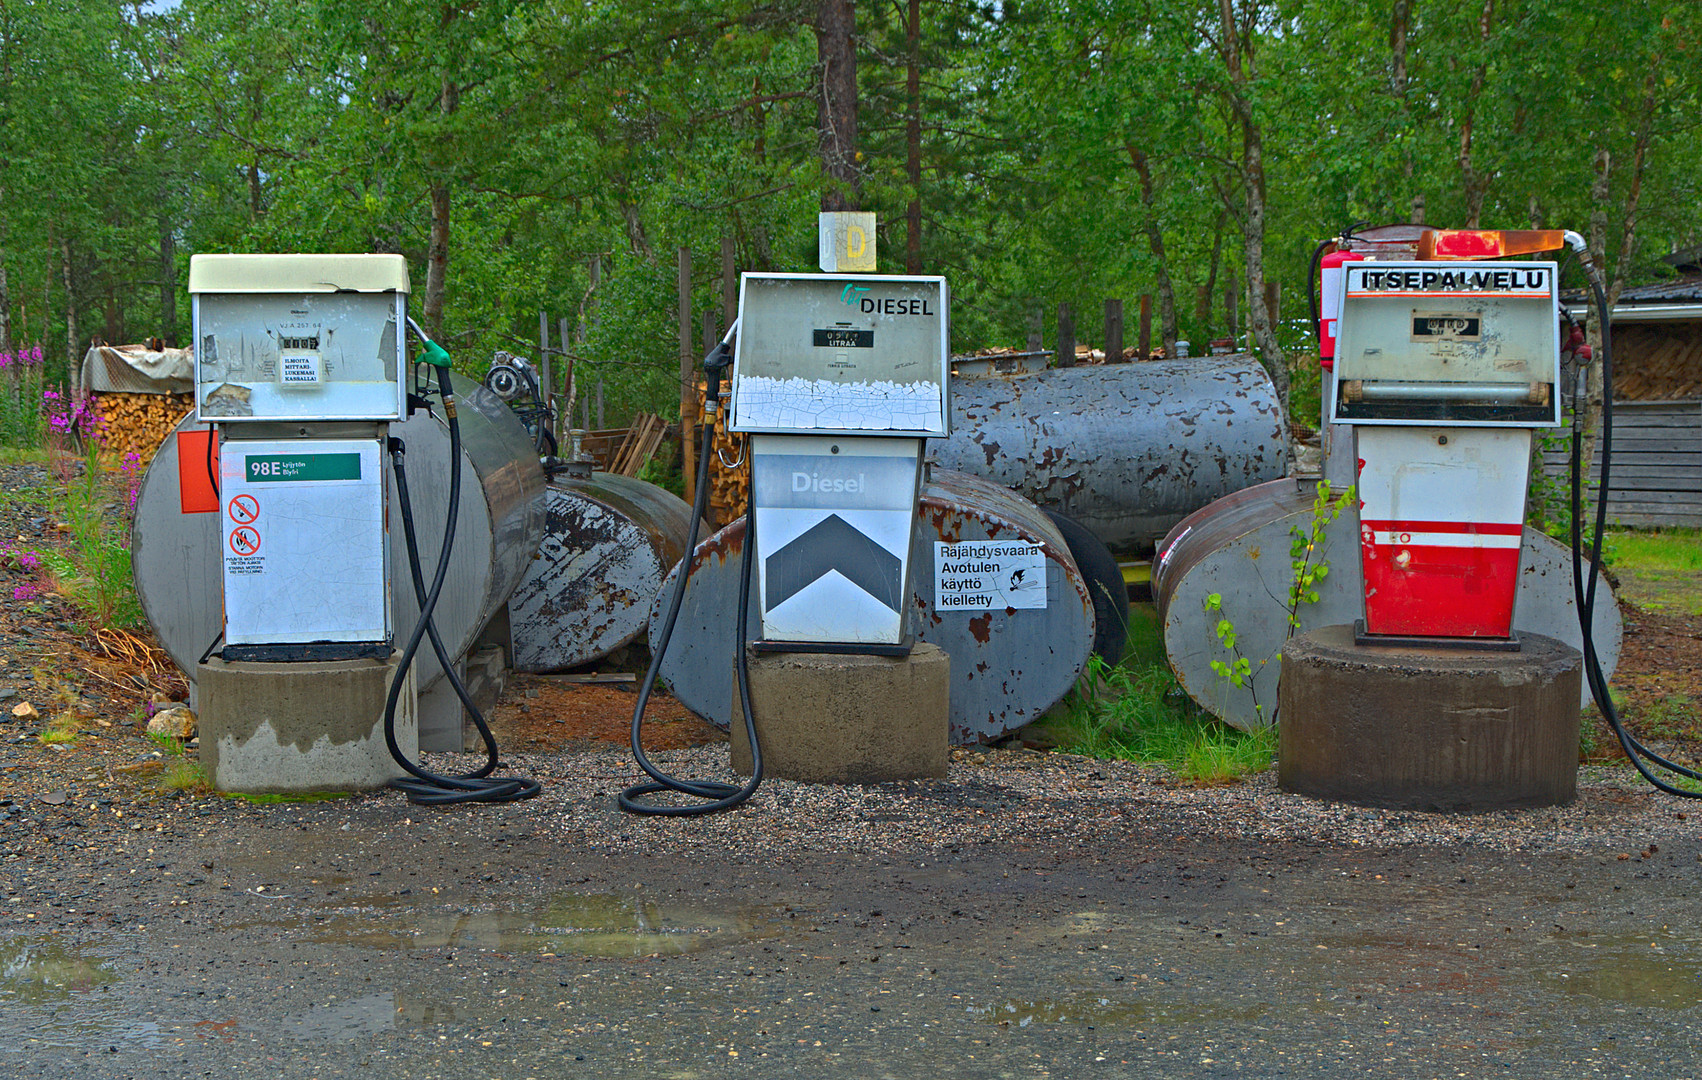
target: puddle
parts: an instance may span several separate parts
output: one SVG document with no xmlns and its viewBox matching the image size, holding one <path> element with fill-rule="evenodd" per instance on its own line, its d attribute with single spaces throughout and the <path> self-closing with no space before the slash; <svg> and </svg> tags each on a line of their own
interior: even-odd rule
<svg viewBox="0 0 1702 1080">
<path fill-rule="evenodd" d="M 77 947 L 36 939 L 14 939 L 0 944 L 0 1004 L 22 1003 L 36 1005 L 68 1000 L 74 995 L 114 983 L 119 979 L 103 963 L 87 955 Z"/>
<path fill-rule="evenodd" d="M 286 1035 L 302 1040 L 317 1042 L 349 1042 L 393 1028 L 397 1016 L 396 995 L 392 992 L 383 992 L 322 1006 L 315 1006 L 283 1017 L 277 1022 Z"/>
<path fill-rule="evenodd" d="M 560 893 L 532 909 L 437 914 L 391 911 L 380 917 L 365 915 L 329 915 L 308 930 L 314 942 L 406 950 L 465 947 L 508 952 L 529 951 L 612 958 L 684 954 L 763 936 L 768 908 L 725 911 L 661 904 L 630 895 Z"/>
<path fill-rule="evenodd" d="M 114 1018 L 106 996 L 92 992 L 117 983 L 120 977 L 83 948 L 43 939 L 19 938 L 0 942 L 0 1052 L 20 1052 L 26 1055 L 36 1050 L 122 1046 L 133 1048 L 155 1048 L 164 1041 L 159 1023 Z M 35 1008 L 4 1009 L 21 1005 Z"/>
<path fill-rule="evenodd" d="M 1028 1027 L 1034 1024 L 1079 1024 L 1097 1027 L 1136 1027 L 1167 1023 L 1203 1023 L 1230 1020 L 1255 1020 L 1266 1014 L 1266 1008 L 1261 1005 L 1239 1008 L 1184 1002 L 1119 1002 L 1103 996 L 1080 995 L 1066 999 L 1012 1000 L 981 1006 L 968 1006 L 965 1011 L 981 1021 L 1017 1027 Z"/>
<path fill-rule="evenodd" d="M 1683 1010 L 1702 1003 L 1702 967 L 1656 939 L 1593 935 L 1570 943 L 1566 955 L 1570 963 L 1562 963 L 1552 976 L 1567 994 L 1599 999 L 1632 1006 Z"/>
</svg>

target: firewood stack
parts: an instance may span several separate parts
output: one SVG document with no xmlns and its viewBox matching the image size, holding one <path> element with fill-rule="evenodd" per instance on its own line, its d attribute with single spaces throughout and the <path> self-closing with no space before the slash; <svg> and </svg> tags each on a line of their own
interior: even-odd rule
<svg viewBox="0 0 1702 1080">
<path fill-rule="evenodd" d="M 745 435 L 726 435 L 727 403 L 725 397 L 714 418 L 715 434 L 714 445 L 719 451 L 712 459 L 709 472 L 710 492 L 706 517 L 712 525 L 719 527 L 744 515 L 750 491 L 750 465 L 745 445 Z M 729 460 L 740 462 L 736 469 L 728 469 L 722 463 L 722 454 Z M 700 416 L 705 411 L 700 405 Z"/>
<path fill-rule="evenodd" d="M 165 438 L 194 406 L 194 394 L 162 394 L 115 392 L 102 392 L 94 395 L 103 424 L 105 452 L 120 460 L 130 452 L 138 453 L 142 466 L 148 464 Z"/>
</svg>

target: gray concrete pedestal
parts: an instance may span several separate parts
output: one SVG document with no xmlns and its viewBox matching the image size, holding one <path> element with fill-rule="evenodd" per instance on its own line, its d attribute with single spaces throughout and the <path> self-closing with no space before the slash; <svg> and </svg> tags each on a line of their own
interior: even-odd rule
<svg viewBox="0 0 1702 1080">
<path fill-rule="evenodd" d="M 1297 636 L 1284 648 L 1280 688 L 1278 783 L 1285 790 L 1314 797 L 1380 807 L 1436 811 L 1476 811 L 1564 804 L 1575 798 L 1579 738 L 1580 652 L 1552 638 L 1522 632 L 1520 652 L 1491 652 L 1442 647 L 1356 645 L 1351 626 L 1337 624 Z"/>
<path fill-rule="evenodd" d="M 219 790 L 258 793 L 341 791 L 378 788 L 404 773 L 390 755 L 383 730 L 385 701 L 398 656 L 394 653 L 389 661 L 367 660 L 286 663 L 226 662 L 216 658 L 203 662 L 197 671 L 200 756 L 210 782 Z M 418 756 L 418 731 L 412 670 L 397 705 L 396 738 L 401 751 L 412 759 Z"/>
<path fill-rule="evenodd" d="M 749 658 L 752 705 L 767 776 L 812 783 L 870 783 L 945 776 L 949 759 L 950 657 L 934 644 L 918 643 L 908 657 L 804 653 L 752 653 Z M 731 728 L 733 769 L 749 776 L 753 764 L 735 684 Z"/>
</svg>

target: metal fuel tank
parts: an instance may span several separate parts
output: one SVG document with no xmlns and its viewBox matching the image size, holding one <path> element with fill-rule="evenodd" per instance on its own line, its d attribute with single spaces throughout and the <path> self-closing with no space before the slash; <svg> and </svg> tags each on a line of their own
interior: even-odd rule
<svg viewBox="0 0 1702 1080">
<path fill-rule="evenodd" d="M 597 472 L 581 477 L 559 474 L 549 481 L 546 491 L 546 525 L 537 557 L 508 600 L 512 660 L 515 670 L 538 673 L 568 669 L 600 659 L 631 642 L 647 628 L 650 611 L 666 573 L 683 557 L 690 526 L 690 505 L 656 485 L 618 474 Z"/>
<path fill-rule="evenodd" d="M 454 375 L 462 438 L 461 499 L 451 565 L 434 618 L 446 648 L 457 657 L 464 654 L 528 569 L 544 530 L 544 479 L 535 448 L 519 420 L 501 400 L 475 382 Z M 131 544 L 134 581 L 140 603 L 162 646 L 192 681 L 202 656 L 215 645 L 222 628 L 221 513 L 182 513 L 176 437 L 168 434 L 146 472 L 138 493 Z M 405 441 L 409 488 L 424 573 L 428 586 L 442 542 L 448 495 L 449 432 L 440 416 L 416 410 L 404 423 L 390 425 L 391 434 Z M 406 641 L 418 617 L 393 479 L 386 462 L 393 625 L 397 642 Z M 416 676 L 423 691 L 443 674 L 428 645 L 416 657 Z M 178 424 L 177 431 L 205 431 L 192 415 Z"/>
<path fill-rule="evenodd" d="M 939 466 L 987 478 L 1079 522 L 1116 553 L 1145 554 L 1184 516 L 1234 491 L 1285 475 L 1287 428 L 1269 375 L 1251 354 L 1183 359 L 1056 368 L 1025 374 L 955 377 L 951 387 L 953 416 L 950 437 L 930 441 L 929 452 Z"/>
<path fill-rule="evenodd" d="M 1153 573 L 1153 592 L 1171 667 L 1186 692 L 1203 707 L 1244 731 L 1272 722 L 1282 648 L 1290 633 L 1286 600 L 1293 573 L 1290 563 L 1291 528 L 1310 528 L 1316 480 L 1283 479 L 1240 491 L 1188 516 L 1161 542 Z M 1514 619 L 1514 629 L 1539 633 L 1578 647 L 1581 642 L 1573 590 L 1570 549 L 1542 533 L 1526 528 Z M 1298 633 L 1329 625 L 1352 623 L 1363 615 L 1357 516 L 1350 509 L 1327 527 L 1320 557 L 1328 563 L 1328 574 L 1314 584 L 1320 599 L 1297 607 Z M 1611 675 L 1620 653 L 1624 631 L 1616 604 L 1609 602 L 1596 605 L 1594 632 L 1605 674 Z M 1221 618 L 1233 624 L 1237 651 L 1251 662 L 1252 678 L 1239 688 L 1210 669 L 1212 661 L 1232 663 L 1235 655 L 1223 647 L 1215 628 Z M 1611 598 L 1611 585 L 1598 574 L 1598 591 Z M 1217 608 L 1207 609 L 1207 599 L 1217 595 Z"/>
<path fill-rule="evenodd" d="M 987 480 L 936 468 L 923 484 L 918 521 L 911 546 L 915 638 L 937 645 L 951 657 L 950 734 L 953 744 L 970 744 L 996 738 L 1035 720 L 1069 691 L 1084 668 L 1094 640 L 1094 611 L 1088 591 L 1061 535 L 1037 507 Z M 661 673 L 677 698 L 698 714 L 725 727 L 731 718 L 737 598 L 745 529 L 741 518 L 700 543 L 693 554 L 691 576 Z M 1037 545 L 1045 559 L 1047 602 L 1045 608 L 954 611 L 936 609 L 936 544 L 978 540 L 1018 540 Z M 656 638 L 665 605 L 681 566 L 673 567 L 651 612 L 652 641 Z M 748 608 L 753 635 L 761 624 L 754 588 Z"/>
</svg>

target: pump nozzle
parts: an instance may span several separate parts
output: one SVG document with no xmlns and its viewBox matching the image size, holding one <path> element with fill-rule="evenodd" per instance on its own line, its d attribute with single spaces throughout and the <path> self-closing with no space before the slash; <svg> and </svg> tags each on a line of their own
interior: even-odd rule
<svg viewBox="0 0 1702 1080">
<path fill-rule="evenodd" d="M 409 326 L 419 338 L 422 344 L 422 353 L 421 360 L 434 366 L 444 369 L 450 368 L 452 362 L 448 352 L 429 337 L 412 317 L 408 317 L 407 322 Z"/>
<path fill-rule="evenodd" d="M 720 342 L 704 357 L 703 364 L 707 380 L 706 401 L 712 410 L 717 406 L 725 373 L 732 361 L 731 344 L 735 339 L 740 323 L 739 319 L 735 318 Z"/>
</svg>

